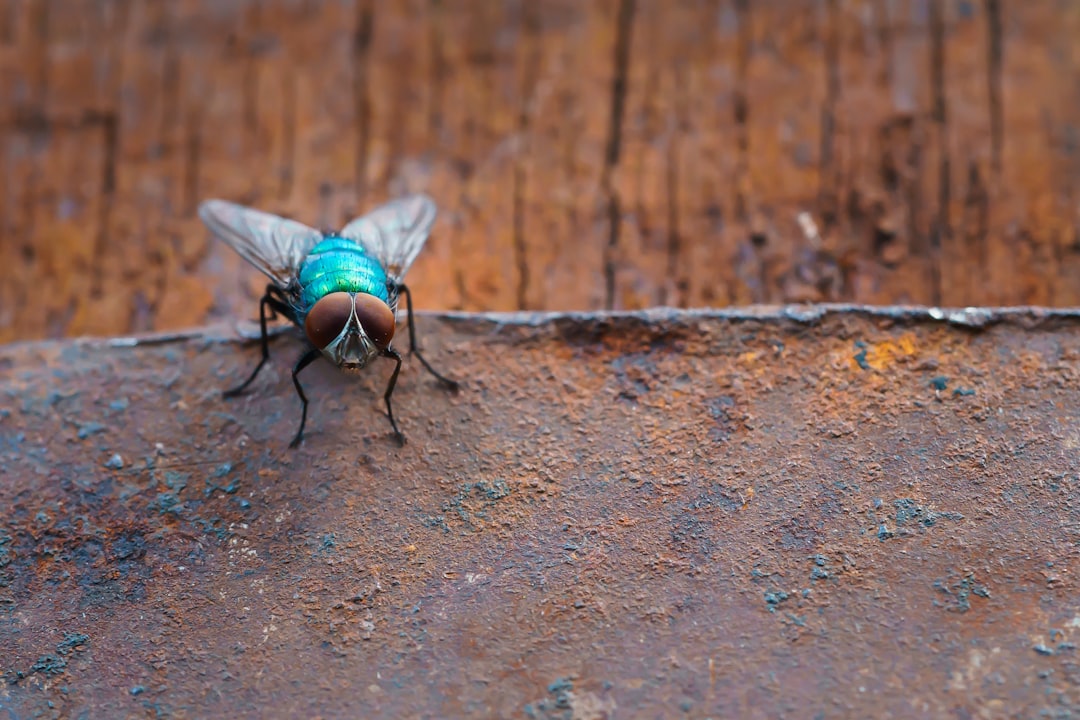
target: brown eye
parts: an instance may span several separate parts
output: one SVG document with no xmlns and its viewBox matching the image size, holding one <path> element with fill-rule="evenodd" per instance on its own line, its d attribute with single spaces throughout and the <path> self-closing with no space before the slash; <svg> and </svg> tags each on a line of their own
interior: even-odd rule
<svg viewBox="0 0 1080 720">
<path fill-rule="evenodd" d="M 336 339 L 349 322 L 352 306 L 351 296 L 346 292 L 333 292 L 319 299 L 312 308 L 305 319 L 305 331 L 308 337 L 317 348 L 323 349 Z"/>
<path fill-rule="evenodd" d="M 385 349 L 392 339 L 395 329 L 395 317 L 388 305 L 372 295 L 360 293 L 355 298 L 356 315 L 365 332 L 378 348 Z"/>
</svg>

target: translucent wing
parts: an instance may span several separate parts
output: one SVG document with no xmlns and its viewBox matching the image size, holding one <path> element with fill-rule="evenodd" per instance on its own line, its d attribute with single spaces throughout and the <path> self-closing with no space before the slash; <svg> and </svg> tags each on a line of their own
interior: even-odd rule
<svg viewBox="0 0 1080 720">
<path fill-rule="evenodd" d="M 401 281 L 416 258 L 428 237 L 437 212 L 435 204 L 427 195 L 417 194 L 396 199 L 351 222 L 341 231 L 341 235 L 359 244 L 382 264 L 393 284 Z"/>
<path fill-rule="evenodd" d="M 228 244 L 250 263 L 264 273 L 280 288 L 287 289 L 297 276 L 300 265 L 309 252 L 323 237 L 322 233 L 301 223 L 226 201 L 213 199 L 201 203 L 198 211 L 200 217 L 210 230 Z"/>
</svg>

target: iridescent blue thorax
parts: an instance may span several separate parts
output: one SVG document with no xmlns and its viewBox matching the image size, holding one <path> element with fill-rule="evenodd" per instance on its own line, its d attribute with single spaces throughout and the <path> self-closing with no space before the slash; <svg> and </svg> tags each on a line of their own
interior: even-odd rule
<svg viewBox="0 0 1080 720">
<path fill-rule="evenodd" d="M 306 315 L 320 298 L 334 292 L 368 293 L 388 303 L 387 275 L 380 263 L 355 242 L 338 236 L 328 235 L 314 246 L 300 267 L 299 278 L 301 289 L 301 316 Z"/>
</svg>

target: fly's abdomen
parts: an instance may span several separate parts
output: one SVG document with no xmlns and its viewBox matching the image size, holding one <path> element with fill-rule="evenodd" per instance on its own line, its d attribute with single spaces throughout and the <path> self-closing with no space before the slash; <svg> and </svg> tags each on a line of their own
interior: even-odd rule
<svg viewBox="0 0 1080 720">
<path fill-rule="evenodd" d="M 337 292 L 366 293 L 377 297 L 384 302 L 388 302 L 387 277 L 385 271 L 376 259 L 367 254 L 360 245 L 344 238 L 329 236 L 315 246 L 304 261 L 299 274 L 301 289 L 301 301 L 305 311 L 309 310 L 319 299 L 330 293 Z"/>
</svg>

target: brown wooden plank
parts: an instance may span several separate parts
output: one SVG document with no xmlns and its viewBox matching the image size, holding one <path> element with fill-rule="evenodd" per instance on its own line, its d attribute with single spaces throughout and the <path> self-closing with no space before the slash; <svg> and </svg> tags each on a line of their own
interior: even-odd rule
<svg viewBox="0 0 1080 720">
<path fill-rule="evenodd" d="M 603 307 L 606 296 L 605 262 L 610 235 L 609 196 L 602 191 L 612 121 L 610 117 L 616 40 L 618 34 L 619 1 L 599 3 L 559 3 L 524 5 L 522 21 L 521 102 L 516 119 L 520 158 L 514 187 L 517 203 L 513 241 L 523 285 L 517 289 L 516 308 L 566 310 L 585 307 Z"/>
<path fill-rule="evenodd" d="M 193 212 L 205 196 L 228 197 L 321 226 L 335 226 L 392 195 L 419 189 L 435 195 L 442 210 L 430 243 L 410 276 L 418 306 L 474 310 L 624 308 L 831 300 L 950 304 L 1075 304 L 1080 297 L 1077 131 L 1080 10 L 1062 2 L 814 0 L 595 0 L 534 3 L 454 0 L 330 3 L 115 0 L 108 3 L 9 0 L 0 6 L 0 339 L 174 328 L 252 313 L 264 280 L 206 233 Z M 806 211 L 821 235 L 809 240 L 797 220 Z"/>
</svg>

